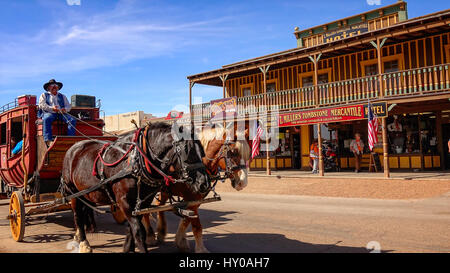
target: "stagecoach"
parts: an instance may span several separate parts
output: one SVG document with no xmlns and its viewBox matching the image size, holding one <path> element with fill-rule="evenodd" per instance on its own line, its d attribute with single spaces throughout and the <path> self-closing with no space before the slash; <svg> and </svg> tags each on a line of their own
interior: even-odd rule
<svg viewBox="0 0 450 273">
<path fill-rule="evenodd" d="M 68 196 L 63 196 L 60 182 L 62 174 L 63 162 L 66 153 L 75 143 L 87 139 L 94 139 L 101 142 L 110 143 L 119 137 L 112 135 L 107 135 L 103 133 L 104 122 L 100 117 L 99 101 L 89 105 L 79 105 L 77 97 L 72 98 L 72 110 L 68 113 L 77 119 L 75 136 L 67 136 L 67 125 L 59 119 L 53 123 L 52 128 L 54 139 L 49 145 L 44 141 L 42 120 L 38 118 L 38 107 L 36 103 L 36 97 L 31 95 L 25 95 L 17 98 L 12 102 L 0 108 L 0 164 L 1 194 L 10 200 L 7 218 L 10 223 L 12 236 L 15 241 L 22 241 L 25 233 L 26 217 L 28 216 L 72 209 L 70 205 L 72 199 L 79 198 L 85 194 L 99 189 L 100 185 Z M 155 212 L 172 211 L 183 217 L 193 217 L 193 212 L 186 209 L 188 207 L 222 200 L 216 194 L 214 197 L 201 200 L 188 202 L 180 201 L 167 205 L 151 206 L 137 211 L 135 215 L 144 215 Z M 111 205 L 110 211 L 117 223 L 123 223 L 126 219 L 115 206 Z M 22 148 L 17 154 L 12 153 L 14 147 L 12 139 L 23 140 Z M 108 183 L 113 180 L 106 179 L 103 184 Z"/>
<path fill-rule="evenodd" d="M 57 191 L 60 183 L 61 171 L 65 153 L 73 144 L 86 138 L 90 138 L 113 141 L 116 137 L 103 135 L 104 121 L 99 118 L 100 114 L 99 101 L 95 101 L 95 96 L 92 103 L 83 103 L 82 99 L 89 96 L 76 96 L 72 98 L 73 106 L 69 114 L 77 118 L 76 131 L 76 136 L 67 136 L 67 125 L 60 120 L 54 122 L 52 128 L 54 140 L 48 147 L 44 140 L 42 120 L 37 117 L 38 108 L 36 104 L 36 97 L 32 95 L 24 95 L 17 98 L 12 102 L 5 105 L 0 109 L 0 177 L 3 197 L 10 197 L 8 218 L 10 223 L 13 240 L 22 241 L 25 230 L 25 216 L 70 209 L 70 202 L 49 207 L 45 205 L 63 196 Z M 11 154 L 14 148 L 13 140 L 23 140 L 22 150 L 15 154 Z"/>
</svg>

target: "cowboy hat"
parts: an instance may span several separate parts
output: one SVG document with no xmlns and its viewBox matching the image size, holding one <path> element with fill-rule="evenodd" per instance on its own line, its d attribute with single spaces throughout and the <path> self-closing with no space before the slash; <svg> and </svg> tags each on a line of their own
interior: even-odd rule
<svg viewBox="0 0 450 273">
<path fill-rule="evenodd" d="M 60 90 L 63 86 L 64 85 L 60 82 L 56 82 L 55 79 L 51 79 L 51 80 L 43 85 L 43 87 L 47 92 L 48 90 L 49 85 L 54 84 L 58 85 L 58 86 Z"/>
</svg>

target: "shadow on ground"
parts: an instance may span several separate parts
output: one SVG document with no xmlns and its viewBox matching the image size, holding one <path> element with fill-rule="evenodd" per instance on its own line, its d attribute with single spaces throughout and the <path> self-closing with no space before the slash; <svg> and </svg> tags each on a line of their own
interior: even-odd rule
<svg viewBox="0 0 450 273">
<path fill-rule="evenodd" d="M 207 229 L 223 225 L 233 220 L 232 218 L 236 211 L 217 211 L 200 209 L 200 213 L 204 230 L 204 242 L 206 247 L 213 253 L 281 253 L 285 252 L 294 253 L 326 253 L 330 252 L 347 253 L 368 253 L 369 251 L 364 247 L 356 247 L 342 246 L 340 241 L 333 244 L 313 244 L 291 239 L 282 234 L 268 233 L 218 233 L 210 231 Z M 88 239 L 95 252 L 108 252 L 115 251 L 122 248 L 126 232 L 126 224 L 120 225 L 115 222 L 111 215 L 108 214 L 104 215 L 96 215 L 97 227 L 96 233 L 88 234 Z M 54 223 L 68 228 L 73 229 L 73 217 L 72 212 L 68 211 L 41 216 L 28 217 L 27 222 L 27 227 L 48 223 Z M 149 252 L 160 253 L 176 253 L 178 250 L 173 242 L 180 218 L 172 213 L 166 213 L 168 225 L 168 234 L 165 243 L 153 247 L 149 247 Z M 40 243 L 64 241 L 70 241 L 73 237 L 74 230 L 70 232 L 63 232 L 56 234 L 51 233 L 25 236 L 24 243 Z M 115 238 L 107 239 L 106 243 L 96 243 L 96 237 L 103 234 L 108 235 L 120 235 L 120 238 Z M 193 251 L 195 243 L 191 233 L 188 237 L 192 252 Z M 155 221 L 151 222 L 156 232 L 156 226 Z M 191 228 L 187 230 L 190 232 Z"/>
</svg>

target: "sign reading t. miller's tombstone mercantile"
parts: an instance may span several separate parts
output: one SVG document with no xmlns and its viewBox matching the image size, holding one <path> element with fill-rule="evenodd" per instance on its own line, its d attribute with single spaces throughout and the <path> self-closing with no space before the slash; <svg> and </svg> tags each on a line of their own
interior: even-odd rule
<svg viewBox="0 0 450 273">
<path fill-rule="evenodd" d="M 352 25 L 334 31 L 328 32 L 323 35 L 324 43 L 327 43 L 355 36 L 363 33 L 368 32 L 368 24 L 366 23 L 362 23 L 358 24 Z"/>
<path fill-rule="evenodd" d="M 298 111 L 280 114 L 278 117 L 278 126 L 281 127 L 303 125 L 323 123 L 331 123 L 347 121 L 359 120 L 368 118 L 368 104 L 356 104 L 354 105 L 348 105 L 329 108 L 322 108 L 310 110 Z M 371 107 L 374 114 L 378 117 L 387 117 L 387 102 L 377 102 L 375 103 L 371 103 Z"/>
</svg>

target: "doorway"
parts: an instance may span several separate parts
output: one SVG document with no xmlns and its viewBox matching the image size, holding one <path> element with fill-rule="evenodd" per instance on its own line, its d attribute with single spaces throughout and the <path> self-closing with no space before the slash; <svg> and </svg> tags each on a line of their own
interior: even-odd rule
<svg viewBox="0 0 450 273">
<path fill-rule="evenodd" d="M 294 133 L 293 135 L 292 133 L 293 146 L 292 144 L 293 152 L 293 168 L 296 169 L 300 169 L 301 167 L 301 153 L 300 138 L 300 134 L 298 133 Z"/>
<path fill-rule="evenodd" d="M 442 133 L 443 145 L 442 145 L 444 150 L 443 153 L 445 160 L 445 169 L 450 169 L 450 155 L 449 151 L 448 142 L 450 138 L 450 124 L 448 123 L 442 125 Z"/>
</svg>

